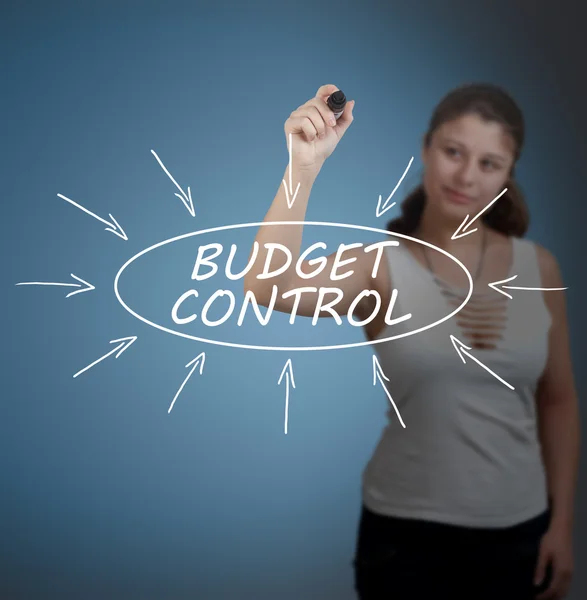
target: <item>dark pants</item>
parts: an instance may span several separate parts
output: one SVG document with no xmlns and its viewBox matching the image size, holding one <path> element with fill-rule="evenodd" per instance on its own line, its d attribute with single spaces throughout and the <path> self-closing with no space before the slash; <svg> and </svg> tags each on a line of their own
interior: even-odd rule
<svg viewBox="0 0 587 600">
<path fill-rule="evenodd" d="M 359 525 L 354 560 L 355 589 L 360 600 L 430 600 L 438 598 L 477 600 L 530 600 L 548 584 L 548 576 L 542 584 L 534 587 L 533 580 L 537 562 L 540 539 L 548 527 L 550 511 L 512 527 L 502 528 L 471 528 L 415 519 L 408 519 L 385 516 L 372 512 L 363 505 Z"/>
</svg>

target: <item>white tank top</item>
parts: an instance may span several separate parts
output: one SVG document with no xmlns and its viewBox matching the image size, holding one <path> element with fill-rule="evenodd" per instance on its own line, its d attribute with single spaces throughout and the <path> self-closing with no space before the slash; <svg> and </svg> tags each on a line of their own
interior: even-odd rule
<svg viewBox="0 0 587 600">
<path fill-rule="evenodd" d="M 538 380 L 546 364 L 551 317 L 540 291 L 506 290 L 512 300 L 486 286 L 489 294 L 503 297 L 507 322 L 495 349 L 475 349 L 457 322 L 462 311 L 430 329 L 373 346 L 382 370 L 389 380 L 382 379 L 405 424 L 404 428 L 386 395 L 388 422 L 363 472 L 362 499 L 367 507 L 380 514 L 430 520 L 465 526 L 506 527 L 536 516 L 547 508 L 548 499 L 545 474 L 537 431 L 535 396 Z M 399 247 L 386 247 L 392 287 L 399 290 L 392 316 L 412 314 L 410 319 L 384 328 L 377 339 L 398 335 L 440 320 L 453 312 L 431 274 L 405 246 L 399 237 Z M 518 277 L 507 285 L 542 287 L 535 244 L 527 239 L 510 238 L 514 241 L 511 274 Z M 473 360 L 465 356 L 465 365 L 451 342 L 451 333 L 471 349 L 467 351 L 515 389 L 511 389 Z"/>
</svg>

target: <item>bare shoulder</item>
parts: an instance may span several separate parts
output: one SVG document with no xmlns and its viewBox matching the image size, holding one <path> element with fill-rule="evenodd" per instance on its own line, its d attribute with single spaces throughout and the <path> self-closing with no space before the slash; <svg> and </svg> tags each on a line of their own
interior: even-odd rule
<svg viewBox="0 0 587 600">
<path fill-rule="evenodd" d="M 536 250 L 541 277 L 542 280 L 545 285 L 555 287 L 560 287 L 562 283 L 562 276 L 558 262 L 553 253 L 540 244 L 533 242 Z"/>
<path fill-rule="evenodd" d="M 540 244 L 532 240 L 525 238 L 525 240 L 531 243 L 535 248 L 542 282 L 550 286 L 560 285 L 561 281 L 561 272 L 557 261 L 553 253 Z M 510 236 L 504 234 L 496 231 L 492 231 L 490 239 L 495 245 L 504 247 L 510 245 Z"/>
<path fill-rule="evenodd" d="M 570 331 L 567 313 L 565 294 L 562 290 L 567 289 L 563 283 L 558 262 L 552 252 L 534 242 L 543 286 L 548 289 L 542 292 L 545 304 L 551 316 L 551 324 L 549 335 L 548 359 L 540 380 L 537 396 L 540 405 L 572 401 L 576 402 L 577 393 L 574 382 L 570 348 Z"/>
<path fill-rule="evenodd" d="M 555 324 L 565 322 L 566 318 L 565 298 L 562 291 L 566 289 L 564 285 L 560 268 L 558 262 L 553 253 L 540 244 L 533 242 L 535 246 L 540 274 L 542 286 L 547 289 L 542 292 L 545 303 Z"/>
</svg>

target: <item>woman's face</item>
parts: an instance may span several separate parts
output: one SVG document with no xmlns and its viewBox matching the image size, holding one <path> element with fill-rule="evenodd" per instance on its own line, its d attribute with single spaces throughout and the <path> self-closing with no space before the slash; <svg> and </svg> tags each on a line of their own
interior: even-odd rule
<svg viewBox="0 0 587 600">
<path fill-rule="evenodd" d="M 498 122 L 484 122 L 480 117 L 474 114 L 469 114 L 443 124 L 434 132 L 429 146 L 422 149 L 422 160 L 425 166 L 423 184 L 432 210 L 460 223 L 468 213 L 471 217 L 477 214 L 507 187 L 507 182 L 514 160 L 514 141 Z"/>
</svg>

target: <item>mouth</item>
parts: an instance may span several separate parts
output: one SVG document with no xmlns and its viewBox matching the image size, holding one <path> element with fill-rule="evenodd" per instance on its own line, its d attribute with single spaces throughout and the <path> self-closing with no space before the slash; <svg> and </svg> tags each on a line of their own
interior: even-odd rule
<svg viewBox="0 0 587 600">
<path fill-rule="evenodd" d="M 473 198 L 467 195 L 458 192 L 449 187 L 445 187 L 444 190 L 451 201 L 458 204 L 467 204 L 472 202 Z"/>
</svg>

